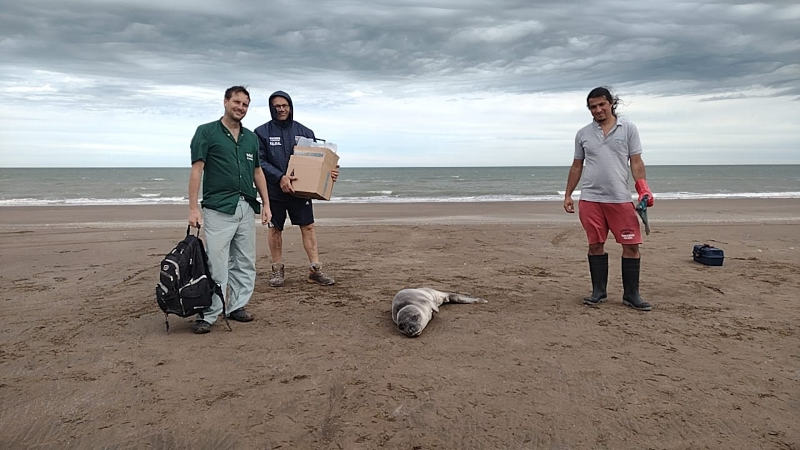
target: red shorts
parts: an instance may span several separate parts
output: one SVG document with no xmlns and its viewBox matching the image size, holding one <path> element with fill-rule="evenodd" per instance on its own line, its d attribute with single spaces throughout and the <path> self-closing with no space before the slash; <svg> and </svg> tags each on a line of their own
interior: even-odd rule
<svg viewBox="0 0 800 450">
<path fill-rule="evenodd" d="M 585 201 L 581 200 L 578 205 L 579 217 L 587 236 L 589 244 L 605 243 L 609 229 L 614 235 L 617 243 L 628 245 L 639 244 L 643 242 L 638 219 L 633 203 L 606 203 Z"/>
</svg>

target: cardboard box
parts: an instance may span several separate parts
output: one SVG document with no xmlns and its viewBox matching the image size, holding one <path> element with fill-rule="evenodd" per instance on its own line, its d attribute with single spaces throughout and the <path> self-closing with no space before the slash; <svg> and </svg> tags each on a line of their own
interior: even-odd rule
<svg viewBox="0 0 800 450">
<path fill-rule="evenodd" d="M 291 183 L 297 197 L 327 200 L 331 198 L 334 184 L 330 172 L 336 168 L 339 158 L 337 154 L 328 148 L 320 147 L 304 147 L 296 146 L 288 164 L 287 174 L 298 178 Z"/>
</svg>

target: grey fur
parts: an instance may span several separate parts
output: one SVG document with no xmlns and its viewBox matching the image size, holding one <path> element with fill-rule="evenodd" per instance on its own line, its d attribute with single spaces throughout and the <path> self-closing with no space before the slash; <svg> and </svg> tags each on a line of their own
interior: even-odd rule
<svg viewBox="0 0 800 450">
<path fill-rule="evenodd" d="M 394 296 L 392 304 L 392 319 L 402 333 L 410 337 L 419 336 L 432 318 L 434 313 L 439 311 L 439 306 L 445 303 L 488 303 L 484 299 L 456 293 L 448 293 L 429 288 L 410 288 L 401 290 Z"/>
</svg>

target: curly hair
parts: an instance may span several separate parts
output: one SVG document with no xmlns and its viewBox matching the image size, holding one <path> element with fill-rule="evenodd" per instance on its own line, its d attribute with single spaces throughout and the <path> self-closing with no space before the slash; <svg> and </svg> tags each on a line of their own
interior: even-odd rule
<svg viewBox="0 0 800 450">
<path fill-rule="evenodd" d="M 591 90 L 587 97 L 587 107 L 589 99 L 593 98 L 604 97 L 611 105 L 612 114 L 616 117 L 616 109 L 620 101 L 619 97 L 615 96 L 610 92 L 609 88 L 603 87 L 598 87 Z"/>
</svg>

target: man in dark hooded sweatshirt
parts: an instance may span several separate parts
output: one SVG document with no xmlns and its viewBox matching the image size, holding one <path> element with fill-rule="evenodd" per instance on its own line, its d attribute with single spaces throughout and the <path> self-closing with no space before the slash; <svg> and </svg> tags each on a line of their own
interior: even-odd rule
<svg viewBox="0 0 800 450">
<path fill-rule="evenodd" d="M 294 191 L 291 182 L 297 178 L 287 174 L 288 163 L 299 137 L 315 138 L 313 131 L 293 119 L 293 105 L 290 96 L 282 91 L 277 91 L 269 96 L 269 103 L 272 120 L 254 129 L 259 141 L 259 157 L 261 167 L 266 177 L 272 217 L 268 235 L 268 244 L 272 261 L 269 285 L 275 287 L 284 286 L 284 265 L 282 261 L 282 233 L 287 213 L 290 217 L 291 223 L 300 227 L 303 244 L 310 263 L 308 281 L 324 285 L 333 285 L 335 280 L 322 272 L 320 262 L 314 226 L 313 208 L 311 199 L 293 197 Z M 331 173 L 334 183 L 338 176 L 338 171 L 334 169 Z"/>
</svg>

